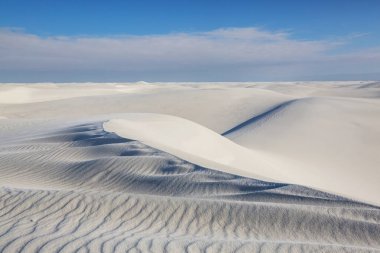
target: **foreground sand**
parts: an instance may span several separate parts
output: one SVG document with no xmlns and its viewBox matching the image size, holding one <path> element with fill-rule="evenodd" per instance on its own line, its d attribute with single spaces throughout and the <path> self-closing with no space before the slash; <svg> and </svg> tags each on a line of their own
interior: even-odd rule
<svg viewBox="0 0 380 253">
<path fill-rule="evenodd" d="M 380 84 L 376 82 L 328 82 L 323 83 L 157 84 L 39 84 L 27 85 L 1 84 L 0 90 L 0 252 L 6 252 L 254 252 L 371 252 L 380 251 L 380 177 Z"/>
</svg>

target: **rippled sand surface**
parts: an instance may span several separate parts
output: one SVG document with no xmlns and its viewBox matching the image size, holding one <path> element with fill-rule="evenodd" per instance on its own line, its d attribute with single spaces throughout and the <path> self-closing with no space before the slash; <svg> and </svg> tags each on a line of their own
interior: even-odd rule
<svg viewBox="0 0 380 253">
<path fill-rule="evenodd" d="M 378 149 L 380 142 L 380 88 L 377 82 L 322 83 L 156 84 L 70 84 L 0 85 L 0 252 L 376 252 L 380 251 L 380 228 L 379 187 L 377 183 L 380 178 Z M 191 123 L 182 124 L 184 118 Z M 229 151 L 229 155 L 217 156 Z M 17 101 L 11 96 L 20 96 Z M 202 146 L 198 140 L 205 140 Z"/>
</svg>

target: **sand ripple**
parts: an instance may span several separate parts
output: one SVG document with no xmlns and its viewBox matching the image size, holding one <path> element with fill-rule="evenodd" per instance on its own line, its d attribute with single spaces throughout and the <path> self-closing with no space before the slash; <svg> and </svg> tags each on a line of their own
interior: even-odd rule
<svg viewBox="0 0 380 253">
<path fill-rule="evenodd" d="M 30 135 L 16 141 L 3 142 L 0 146 L 0 206 L 0 252 L 314 252 L 380 252 L 380 208 L 355 202 L 336 196 L 295 185 L 265 182 L 211 170 L 195 165 L 136 141 L 128 140 L 103 131 L 101 121 L 52 130 L 47 133 Z"/>
</svg>

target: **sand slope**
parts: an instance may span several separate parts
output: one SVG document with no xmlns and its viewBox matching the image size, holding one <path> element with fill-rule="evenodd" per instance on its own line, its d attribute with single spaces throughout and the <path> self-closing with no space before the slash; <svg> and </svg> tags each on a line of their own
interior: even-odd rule
<svg viewBox="0 0 380 253">
<path fill-rule="evenodd" d="M 0 252 L 380 252 L 380 211 L 378 204 L 379 120 L 379 85 L 375 82 L 332 82 L 328 83 L 248 83 L 226 84 L 213 83 L 197 84 L 70 84 L 60 85 L 42 84 L 27 86 L 0 85 L 0 215 Z M 16 102 L 9 98 L 13 88 L 33 90 L 29 98 L 23 98 Z M 304 186 L 310 186 L 324 191 L 315 190 Z"/>
<path fill-rule="evenodd" d="M 126 114 L 123 119 L 111 120 L 105 124 L 105 130 L 116 133 L 123 137 L 141 141 L 148 145 L 175 155 L 181 158 L 206 167 L 256 179 L 298 184 L 338 194 L 358 200 L 374 204 L 380 205 L 380 199 L 377 194 L 380 190 L 378 168 L 380 158 L 377 154 L 377 146 L 380 142 L 380 125 L 378 119 L 358 120 L 358 122 L 365 122 L 367 131 L 358 136 L 361 132 L 353 125 L 354 130 L 344 126 L 344 113 L 340 111 L 336 112 L 332 111 L 327 101 L 319 102 L 326 113 L 309 123 L 306 116 L 302 125 L 295 121 L 292 133 L 283 127 L 290 124 L 271 125 L 269 129 L 276 127 L 286 133 L 279 136 L 272 134 L 261 135 L 261 139 L 273 139 L 283 143 L 283 149 L 274 154 L 273 149 L 268 149 L 273 153 L 264 153 L 259 148 L 249 149 L 242 147 L 212 131 L 190 121 L 171 116 L 155 114 Z M 249 126 L 238 126 L 228 133 L 244 143 L 261 144 L 250 139 L 250 133 L 254 123 L 250 122 Z M 284 110 L 280 107 L 290 106 L 296 102 L 292 101 L 274 108 L 263 117 L 273 117 L 277 110 Z M 298 118 L 298 114 L 308 110 L 301 104 L 302 110 L 291 114 L 294 118 Z M 317 130 L 323 127 L 325 134 L 321 137 Z M 340 113 L 339 121 L 335 123 L 334 116 Z M 287 143 L 292 143 L 293 152 L 289 151 Z M 374 107 L 373 111 L 377 110 L 380 116 L 380 108 Z M 286 123 L 292 120 L 284 116 Z M 327 126 L 323 126 L 324 120 L 329 122 Z M 360 106 L 351 106 L 359 111 Z M 367 173 L 363 173 L 362 167 L 366 168 Z M 317 105 L 313 105 L 314 110 L 318 109 Z M 314 136 L 306 134 L 314 132 Z M 370 135 L 376 138 L 369 139 Z M 331 111 L 337 114 L 331 115 Z M 272 121 L 267 119 L 260 120 Z M 340 180 L 336 180 L 338 176 Z"/>
</svg>

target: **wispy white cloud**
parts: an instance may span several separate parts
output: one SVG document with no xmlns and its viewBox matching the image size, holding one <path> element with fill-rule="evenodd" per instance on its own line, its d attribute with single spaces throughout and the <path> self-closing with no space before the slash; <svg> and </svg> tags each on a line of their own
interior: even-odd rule
<svg viewBox="0 0 380 253">
<path fill-rule="evenodd" d="M 191 75 L 200 74 L 203 79 L 216 79 L 218 73 L 230 80 L 255 79 L 286 79 L 294 77 L 313 74 L 316 70 L 330 73 L 334 68 L 336 72 L 359 71 L 375 71 L 373 64 L 380 63 L 380 48 L 374 48 L 342 54 L 334 54 L 334 49 L 339 48 L 345 42 L 341 40 L 303 40 L 293 39 L 289 32 L 277 31 L 273 32 L 255 28 L 226 28 L 200 33 L 177 33 L 161 35 L 97 37 L 70 37 L 66 36 L 54 37 L 44 37 L 13 30 L 0 29 L 0 73 L 30 73 L 35 72 L 56 73 L 58 79 L 63 79 L 60 73 L 77 75 L 82 72 L 94 77 L 101 72 L 125 74 L 125 80 L 130 76 L 142 75 L 139 79 L 161 79 L 171 80 L 173 76 L 180 80 L 193 79 Z M 369 64 L 370 70 L 361 67 Z"/>
</svg>

